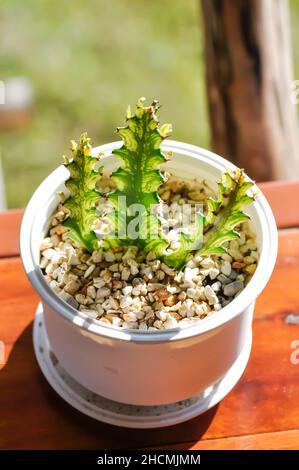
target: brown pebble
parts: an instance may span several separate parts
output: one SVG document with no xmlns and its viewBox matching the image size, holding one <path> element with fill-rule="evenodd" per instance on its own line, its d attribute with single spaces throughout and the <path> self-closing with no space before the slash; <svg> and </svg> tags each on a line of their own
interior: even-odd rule
<svg viewBox="0 0 299 470">
<path fill-rule="evenodd" d="M 159 301 L 165 301 L 170 295 L 170 293 L 164 289 L 163 289 L 156 291 L 154 294 L 155 299 Z"/>
<path fill-rule="evenodd" d="M 122 282 L 118 280 L 112 280 L 112 288 L 115 289 L 121 289 L 122 287 Z"/>
<path fill-rule="evenodd" d="M 235 269 L 241 269 L 245 267 L 246 265 L 247 264 L 240 262 L 236 261 L 232 263 L 232 268 Z"/>
<path fill-rule="evenodd" d="M 165 300 L 164 304 L 167 306 L 171 307 L 177 303 L 177 295 L 171 295 Z"/>
</svg>

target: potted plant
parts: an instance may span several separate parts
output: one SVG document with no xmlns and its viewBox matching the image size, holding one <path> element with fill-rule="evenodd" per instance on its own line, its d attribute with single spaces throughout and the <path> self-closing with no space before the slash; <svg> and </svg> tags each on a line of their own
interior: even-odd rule
<svg viewBox="0 0 299 470">
<path fill-rule="evenodd" d="M 206 391 L 216 386 L 223 377 L 230 377 L 233 365 L 240 376 L 246 365 L 251 347 L 251 325 L 255 300 L 266 284 L 274 267 L 277 250 L 277 233 L 274 218 L 266 200 L 243 171 L 213 153 L 191 145 L 166 139 L 172 130 L 170 125 L 158 126 L 158 101 L 146 107 L 143 100 L 139 100 L 134 115 L 128 109 L 126 126 L 117 130 L 123 142 L 115 142 L 93 149 L 85 133 L 78 143 L 72 142 L 72 157 L 48 176 L 35 192 L 26 209 L 21 230 L 21 254 L 26 274 L 41 298 L 48 339 L 52 350 L 66 371 L 82 385 L 101 396 L 124 403 L 140 405 L 158 405 L 177 402 Z M 188 215 L 190 224 L 183 227 Z M 231 387 L 236 383 L 232 376 Z"/>
</svg>

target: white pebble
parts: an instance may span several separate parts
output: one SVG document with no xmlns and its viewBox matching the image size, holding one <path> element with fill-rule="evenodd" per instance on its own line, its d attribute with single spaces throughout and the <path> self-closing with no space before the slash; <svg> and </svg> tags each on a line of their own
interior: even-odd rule
<svg viewBox="0 0 299 470">
<path fill-rule="evenodd" d="M 204 289 L 204 293 L 210 305 L 213 305 L 217 303 L 218 301 L 218 299 L 216 295 L 211 286 L 207 285 Z"/>
<path fill-rule="evenodd" d="M 128 295 L 132 293 L 133 287 L 129 285 L 125 287 L 122 290 L 122 291 L 124 295 Z"/>
<path fill-rule="evenodd" d="M 178 325 L 178 323 L 176 319 L 172 317 L 168 317 L 166 321 L 164 323 L 164 328 L 176 328 Z"/>
<path fill-rule="evenodd" d="M 133 300 L 133 298 L 127 295 L 123 297 L 120 302 L 120 306 L 122 309 L 128 307 L 132 304 Z"/>
<path fill-rule="evenodd" d="M 201 266 L 206 269 L 211 268 L 214 266 L 214 261 L 210 258 L 204 258 L 200 263 Z"/>
<path fill-rule="evenodd" d="M 229 261 L 225 261 L 221 263 L 221 272 L 226 276 L 230 276 L 231 272 L 231 265 Z"/>
<path fill-rule="evenodd" d="M 155 327 L 158 329 L 160 329 L 163 325 L 162 321 L 160 320 L 156 320 L 153 325 Z"/>
<path fill-rule="evenodd" d="M 52 243 L 50 238 L 48 237 L 46 238 L 42 241 L 42 242 L 40 246 L 40 251 L 43 251 L 48 249 L 52 247 Z"/>
<path fill-rule="evenodd" d="M 110 262 L 116 261 L 115 260 L 115 255 L 110 251 L 106 253 L 105 254 L 105 261 Z"/>
<path fill-rule="evenodd" d="M 124 314 L 123 317 L 126 322 L 136 322 L 137 320 L 137 315 L 136 317 L 135 313 L 131 312 L 130 313 Z"/>
<path fill-rule="evenodd" d="M 221 288 L 222 285 L 220 281 L 218 281 L 214 283 L 211 285 L 211 289 L 212 288 L 214 292 L 218 292 Z"/>
<path fill-rule="evenodd" d="M 89 266 L 86 271 L 85 270 L 84 277 L 85 279 L 89 277 L 93 272 L 96 266 L 94 264 L 90 266 Z"/>
<path fill-rule="evenodd" d="M 52 258 L 55 254 L 55 250 L 51 248 L 44 250 L 42 253 L 43 256 L 49 260 L 53 259 Z"/>
<path fill-rule="evenodd" d="M 130 275 L 131 274 L 130 269 L 129 269 L 125 267 L 122 271 L 121 275 L 121 279 L 127 281 L 129 279 Z"/>
<path fill-rule="evenodd" d="M 166 317 L 168 317 L 166 313 L 162 311 L 158 311 L 157 313 L 156 311 L 156 315 L 159 320 L 164 321 L 168 318 Z"/>
<path fill-rule="evenodd" d="M 102 288 L 98 289 L 97 294 L 97 298 L 103 298 L 107 297 L 111 294 L 111 290 L 109 288 L 105 287 L 100 287 Z"/>
<path fill-rule="evenodd" d="M 211 280 L 212 280 L 216 279 L 220 272 L 219 269 L 218 269 L 214 267 L 215 268 L 211 268 L 209 271 L 209 276 Z"/>
<path fill-rule="evenodd" d="M 94 251 L 92 255 L 92 259 L 94 263 L 100 263 L 103 259 L 103 255 L 102 251 L 98 250 Z"/>
<path fill-rule="evenodd" d="M 94 278 L 93 280 L 93 284 L 96 288 L 100 289 L 100 288 L 105 286 L 106 283 L 105 282 L 102 278 Z"/>
<path fill-rule="evenodd" d="M 119 270 L 119 266 L 116 262 L 115 264 L 112 264 L 111 267 L 110 265 L 108 269 L 112 272 L 118 272 Z"/>
</svg>

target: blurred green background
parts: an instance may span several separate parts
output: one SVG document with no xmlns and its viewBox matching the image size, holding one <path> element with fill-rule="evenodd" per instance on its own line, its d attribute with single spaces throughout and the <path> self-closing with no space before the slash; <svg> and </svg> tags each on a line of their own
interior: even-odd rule
<svg viewBox="0 0 299 470">
<path fill-rule="evenodd" d="M 46 175 L 60 163 L 62 154 L 68 151 L 70 138 L 78 138 L 81 131 L 87 130 L 96 145 L 116 140 L 115 127 L 122 124 L 127 104 L 134 104 L 139 96 L 145 96 L 149 99 L 158 98 L 162 104 L 161 121 L 172 121 L 174 129 L 173 138 L 209 148 L 209 133 L 202 53 L 203 45 L 199 0 L 25 0 L 0 0 L 0 38 L 1 44 L 0 79 L 4 80 L 11 76 L 25 76 L 33 83 L 35 97 L 32 117 L 29 124 L 20 130 L 0 133 L 0 146 L 4 173 L 8 207 L 20 207 L 25 205 L 33 191 Z M 299 0 L 292 2 L 292 14 L 294 43 L 298 34 L 295 24 L 299 17 Z M 299 47 L 295 55 L 295 68 L 298 77 L 299 71 Z"/>
</svg>

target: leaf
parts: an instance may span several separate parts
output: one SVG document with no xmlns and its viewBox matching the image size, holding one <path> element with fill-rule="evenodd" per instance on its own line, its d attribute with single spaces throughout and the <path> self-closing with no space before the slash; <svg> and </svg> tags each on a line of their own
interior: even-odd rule
<svg viewBox="0 0 299 470">
<path fill-rule="evenodd" d="M 134 115 L 128 107 L 127 116 L 127 125 L 116 130 L 123 140 L 122 148 L 113 150 L 113 154 L 121 160 L 121 165 L 111 174 L 116 186 L 116 190 L 110 193 L 109 198 L 115 206 L 116 214 L 115 220 L 121 221 L 121 230 L 127 234 L 121 239 L 121 243 L 131 243 L 131 240 L 146 251 L 154 249 L 156 253 L 161 253 L 168 243 L 160 236 L 159 225 L 156 217 L 152 212 L 152 207 L 160 202 L 157 191 L 164 180 L 160 170 L 161 164 L 165 163 L 167 159 L 160 148 L 162 142 L 171 132 L 171 124 L 165 124 L 159 130 L 157 114 L 159 107 L 158 101 L 154 101 L 151 106 L 144 106 L 144 98 L 140 98 Z M 138 218 L 139 223 L 135 231 L 138 235 L 134 239 L 132 231 L 128 230 L 134 222 L 138 209 L 140 213 Z M 156 224 L 158 228 L 154 237 L 150 238 L 150 229 Z M 125 197 L 125 207 L 121 209 L 119 202 L 120 197 Z M 120 227 L 115 232 L 120 238 Z"/>
<path fill-rule="evenodd" d="M 97 218 L 96 209 L 96 204 L 100 196 L 96 188 L 96 184 L 102 175 L 102 167 L 99 167 L 99 156 L 92 156 L 92 147 L 86 133 L 83 133 L 80 137 L 79 146 L 75 141 L 71 141 L 72 145 L 72 157 L 71 161 L 64 157 L 64 164 L 70 173 L 70 177 L 64 184 L 69 191 L 70 195 L 64 204 L 70 213 L 69 217 L 63 224 L 70 229 L 70 236 L 80 245 L 91 253 L 97 246 L 97 238 L 92 227 Z"/>
</svg>

